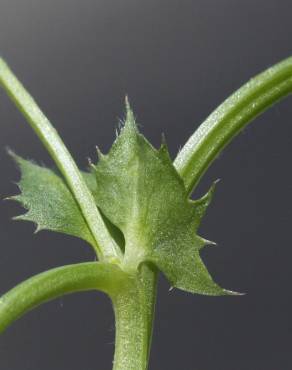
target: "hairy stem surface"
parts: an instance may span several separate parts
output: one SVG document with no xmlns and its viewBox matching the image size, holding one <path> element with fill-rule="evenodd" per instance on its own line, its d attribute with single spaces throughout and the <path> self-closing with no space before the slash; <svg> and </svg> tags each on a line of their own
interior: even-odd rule
<svg viewBox="0 0 292 370">
<path fill-rule="evenodd" d="M 135 277 L 132 282 L 119 292 L 113 301 L 116 323 L 116 334 L 114 364 L 113 370 L 147 370 L 151 343 L 155 301 L 156 299 L 157 272 L 148 266 L 144 265 L 139 272 L 138 278 Z"/>
<path fill-rule="evenodd" d="M 232 139 L 249 123 L 257 116 L 279 100 L 292 93 L 292 56 L 265 71 L 249 81 L 232 95 L 215 110 L 199 127 L 191 137 L 177 156 L 174 162 L 175 167 L 185 183 L 187 189 L 190 193 L 198 183 L 201 177 L 205 172 L 217 156 Z"/>
</svg>

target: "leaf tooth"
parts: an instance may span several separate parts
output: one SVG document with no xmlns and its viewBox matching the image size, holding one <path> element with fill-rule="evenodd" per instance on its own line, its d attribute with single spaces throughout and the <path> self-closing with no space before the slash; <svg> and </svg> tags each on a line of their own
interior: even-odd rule
<svg viewBox="0 0 292 370">
<path fill-rule="evenodd" d="M 168 161 L 172 162 L 169 152 L 168 147 L 166 140 L 165 134 L 163 133 L 162 132 L 161 139 L 161 144 L 159 150 L 158 148 L 158 152 L 160 156 L 160 157 Z"/>
<path fill-rule="evenodd" d="M 205 214 L 207 209 L 211 202 L 213 197 L 216 185 L 218 182 L 218 180 L 216 180 L 209 189 L 207 193 L 200 198 L 196 200 L 189 200 L 189 201 L 192 205 L 194 208 L 194 215 L 195 229 L 197 230 Z"/>
<path fill-rule="evenodd" d="M 11 196 L 7 197 L 5 200 L 18 202 L 24 209 L 29 210 L 29 205 L 28 205 L 26 200 L 22 193 L 19 194 L 18 194 Z"/>
<path fill-rule="evenodd" d="M 12 149 L 8 148 L 7 147 L 7 152 L 10 157 L 14 160 L 19 167 L 21 167 L 26 162 L 23 158 L 16 154 Z M 27 162 L 31 163 L 31 161 L 27 161 Z"/>
<path fill-rule="evenodd" d="M 161 136 L 161 147 L 165 147 L 163 146 L 167 147 L 167 144 L 166 137 L 165 133 L 162 133 Z"/>
<path fill-rule="evenodd" d="M 6 150 L 7 154 L 14 159 L 16 159 L 14 160 L 21 158 L 16 155 L 16 154 L 11 148 L 7 147 Z"/>
<path fill-rule="evenodd" d="M 37 222 L 32 218 L 31 219 L 29 209 L 26 213 L 16 216 L 15 216 L 11 219 L 14 221 L 24 221 L 32 223 L 34 225 L 35 229 L 33 232 L 33 234 L 36 234 L 41 231 L 47 229 L 41 225 L 41 224 Z"/>
<path fill-rule="evenodd" d="M 15 216 L 11 217 L 11 220 L 14 221 L 22 221 L 23 219 L 21 216 L 23 215 L 17 215 L 19 216 Z"/>
<path fill-rule="evenodd" d="M 208 191 L 203 197 L 198 200 L 200 201 L 204 201 L 208 202 L 208 204 L 211 202 L 213 195 L 214 194 L 217 183 L 221 180 L 219 179 L 218 179 L 214 181 Z"/>
<path fill-rule="evenodd" d="M 91 170 L 95 171 L 96 170 L 96 166 L 89 157 L 88 159 L 87 157 L 88 165 L 88 170 L 90 171 Z"/>
<path fill-rule="evenodd" d="M 204 245 L 209 246 L 216 246 L 214 247 L 218 246 L 218 243 L 217 242 L 206 239 L 205 238 L 205 242 L 206 244 Z"/>
<path fill-rule="evenodd" d="M 46 229 L 39 224 L 38 223 L 34 223 L 35 227 L 35 229 L 33 233 L 36 234 L 43 230 L 44 230 Z"/>
<path fill-rule="evenodd" d="M 29 221 L 28 217 L 27 216 L 28 212 L 25 213 L 20 215 L 14 216 L 12 218 L 13 221 Z"/>
<path fill-rule="evenodd" d="M 117 126 L 117 127 L 119 131 L 120 133 L 124 125 L 124 123 L 123 119 L 118 119 Z"/>
<path fill-rule="evenodd" d="M 243 296 L 247 294 L 243 292 L 244 293 L 240 292 L 237 292 L 229 290 L 223 289 L 223 291 L 224 295 L 235 296 Z"/>
<path fill-rule="evenodd" d="M 200 238 L 200 242 L 203 244 L 201 244 L 201 248 L 205 247 L 206 246 L 218 246 L 218 244 L 216 242 L 212 241 L 209 240 L 201 237 L 198 238 Z"/>
<path fill-rule="evenodd" d="M 94 147 L 96 148 L 96 152 L 98 157 L 99 162 L 100 161 L 104 160 L 106 156 L 103 154 L 98 146 Z"/>
<path fill-rule="evenodd" d="M 14 201 L 21 202 L 22 197 L 21 194 L 15 194 L 17 195 L 8 196 L 2 199 L 4 201 Z"/>
</svg>

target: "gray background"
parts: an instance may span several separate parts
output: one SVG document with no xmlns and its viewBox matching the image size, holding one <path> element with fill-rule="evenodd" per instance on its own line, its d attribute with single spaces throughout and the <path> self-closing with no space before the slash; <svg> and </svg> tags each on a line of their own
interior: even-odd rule
<svg viewBox="0 0 292 370">
<path fill-rule="evenodd" d="M 123 112 L 124 94 L 129 95 L 143 132 L 155 146 L 159 145 L 161 132 L 165 133 L 173 157 L 199 124 L 221 101 L 253 75 L 291 54 L 291 1 L 267 0 L 260 1 L 204 0 L 119 0 L 70 0 L 0 0 L 0 54 L 8 61 L 56 126 L 81 167 L 86 167 L 86 157 L 93 156 L 96 143 L 106 152 L 115 136 L 114 130 Z M 195 194 L 201 195 L 215 178 L 221 178 L 214 201 L 201 228 L 201 235 L 218 242 L 220 247 L 204 250 L 203 257 L 214 278 L 224 287 L 249 293 L 244 297 L 211 298 L 191 295 L 175 290 L 169 292 L 167 280 L 160 278 L 157 312 L 150 369 L 171 370 L 287 370 L 292 368 L 291 343 L 292 338 L 291 247 L 291 156 L 292 110 L 290 98 L 265 113 L 230 145 L 211 168 Z M 114 324 L 110 303 L 103 294 L 88 293 L 68 296 L 45 305 L 25 316 L 0 337 L 0 369 L 19 370 L 82 370 L 110 369 L 113 350 Z M 48 232 L 33 235 L 33 225 L 26 223 L 14 223 L 9 219 L 22 210 L 14 204 L 2 201 L 0 209 L 0 293 L 4 292 L 25 278 L 52 267 L 82 261 L 91 261 L 94 257 L 90 248 L 80 240 Z M 0 95 L 0 197 L 17 192 L 13 182 L 20 176 L 3 148 L 8 145 L 25 157 L 34 158 L 51 166 L 52 162 L 32 131 L 2 91 Z"/>
</svg>

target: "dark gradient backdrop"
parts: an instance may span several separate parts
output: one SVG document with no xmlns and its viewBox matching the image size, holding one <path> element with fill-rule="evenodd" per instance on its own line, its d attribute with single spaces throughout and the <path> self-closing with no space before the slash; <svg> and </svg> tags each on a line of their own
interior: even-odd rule
<svg viewBox="0 0 292 370">
<path fill-rule="evenodd" d="M 165 133 L 173 157 L 199 124 L 221 101 L 250 77 L 292 53 L 291 0 L 265 0 L 147 0 L 81 0 L 0 0 L 0 54 L 9 62 L 55 125 L 81 167 L 86 167 L 86 156 L 94 157 L 96 143 L 106 152 L 113 141 L 118 118 L 123 116 L 123 101 L 125 94 L 129 95 L 143 132 L 155 146 L 159 145 L 161 132 Z M 259 118 L 225 150 L 203 179 L 197 195 L 202 194 L 214 179 L 221 178 L 214 201 L 201 228 L 201 235 L 218 242 L 219 247 L 204 251 L 203 257 L 216 280 L 226 288 L 247 292 L 243 297 L 211 298 L 191 295 L 177 290 L 168 291 L 168 283 L 161 277 L 150 370 L 288 370 L 292 368 L 291 344 L 292 326 L 291 259 L 292 255 L 291 212 L 292 97 L 275 107 Z M 69 296 L 50 303 L 32 312 L 16 323 L 0 338 L 0 370 L 110 370 L 114 337 L 112 310 L 109 301 L 101 294 L 88 293 Z M 46 231 L 34 236 L 32 224 L 11 222 L 10 218 L 21 211 L 16 205 L 2 201 L 0 209 L 0 290 L 2 294 L 25 278 L 52 267 L 76 262 L 94 260 L 93 252 L 83 241 Z M 52 162 L 30 128 L 5 95 L 0 90 L 0 192 L 2 197 L 17 191 L 13 183 L 19 175 L 4 149 L 7 144 L 25 157 L 33 158 L 50 166 Z"/>
</svg>

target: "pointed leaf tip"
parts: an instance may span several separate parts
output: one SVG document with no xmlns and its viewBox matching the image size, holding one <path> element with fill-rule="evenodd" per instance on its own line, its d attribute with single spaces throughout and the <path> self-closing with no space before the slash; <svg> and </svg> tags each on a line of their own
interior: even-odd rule
<svg viewBox="0 0 292 370">
<path fill-rule="evenodd" d="M 168 153 L 168 147 L 165 134 L 163 132 L 161 135 L 161 144 L 159 149 L 160 151 L 167 150 Z"/>
<path fill-rule="evenodd" d="M 126 95 L 125 99 L 126 115 L 124 124 L 124 128 L 126 128 L 137 131 L 137 127 L 135 118 L 134 113 L 132 109 L 127 95 Z"/>
<path fill-rule="evenodd" d="M 162 134 L 161 137 L 161 144 L 159 150 L 158 148 L 158 153 L 160 158 L 166 160 L 166 162 L 170 162 L 168 163 L 172 165 L 172 161 L 169 153 L 168 146 L 166 140 L 166 138 L 164 134 Z"/>
<path fill-rule="evenodd" d="M 126 111 L 131 110 L 130 104 L 129 101 L 128 95 L 125 95 L 125 103 Z"/>
</svg>

